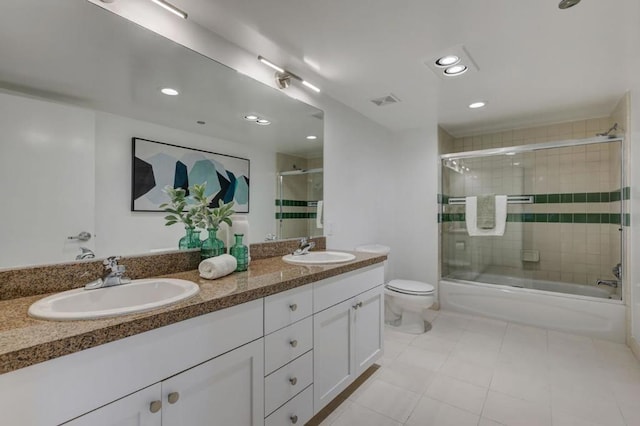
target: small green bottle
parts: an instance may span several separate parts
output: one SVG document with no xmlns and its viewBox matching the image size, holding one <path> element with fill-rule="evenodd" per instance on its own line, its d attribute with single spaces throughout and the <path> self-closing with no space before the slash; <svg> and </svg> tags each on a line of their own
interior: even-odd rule
<svg viewBox="0 0 640 426">
<path fill-rule="evenodd" d="M 237 259 L 237 265 L 236 272 L 246 271 L 248 266 L 249 261 L 248 256 L 248 247 L 242 243 L 243 238 L 243 234 L 234 234 L 235 240 L 235 244 L 231 247 L 230 252 L 231 255 Z"/>
</svg>

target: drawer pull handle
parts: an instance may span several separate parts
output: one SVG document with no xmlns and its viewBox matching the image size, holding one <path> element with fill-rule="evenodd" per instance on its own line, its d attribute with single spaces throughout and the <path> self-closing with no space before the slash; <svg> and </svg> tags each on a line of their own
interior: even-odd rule
<svg viewBox="0 0 640 426">
<path fill-rule="evenodd" d="M 294 339 L 289 342 L 291 347 L 295 348 L 296 346 L 297 348 L 298 342 L 298 341 Z"/>
<path fill-rule="evenodd" d="M 357 309 L 362 307 L 363 305 L 363 303 L 361 302 L 359 302 L 352 306 L 354 308 L 352 309 Z"/>
<path fill-rule="evenodd" d="M 297 384 L 297 378 L 295 377 L 291 377 L 289 380 L 290 384 L 294 386 Z"/>
<path fill-rule="evenodd" d="M 290 304 L 289 307 L 292 312 L 297 310 L 297 304 L 293 303 L 294 304 Z"/>
<path fill-rule="evenodd" d="M 162 406 L 162 402 L 158 400 L 157 400 L 150 402 L 150 412 L 152 413 L 156 413 L 161 410 Z"/>
<path fill-rule="evenodd" d="M 176 403 L 179 399 L 180 396 L 178 392 L 173 392 L 168 394 L 168 401 L 171 405 L 172 404 Z"/>
<path fill-rule="evenodd" d="M 298 420 L 298 416 L 297 415 L 294 415 L 290 416 L 290 419 L 292 424 L 296 424 Z"/>
</svg>

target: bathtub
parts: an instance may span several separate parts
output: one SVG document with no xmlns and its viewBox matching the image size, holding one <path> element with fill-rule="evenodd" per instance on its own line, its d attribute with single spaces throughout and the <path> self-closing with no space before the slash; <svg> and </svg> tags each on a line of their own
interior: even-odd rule
<svg viewBox="0 0 640 426">
<path fill-rule="evenodd" d="M 442 278 L 439 283 L 439 299 L 442 309 L 483 316 L 602 339 L 624 343 L 626 338 L 625 319 L 625 306 L 621 300 L 611 299 L 613 293 L 607 288 L 548 281 L 535 281 L 490 274 L 482 274 L 474 279 L 483 282 L 471 281 L 458 278 Z"/>
</svg>

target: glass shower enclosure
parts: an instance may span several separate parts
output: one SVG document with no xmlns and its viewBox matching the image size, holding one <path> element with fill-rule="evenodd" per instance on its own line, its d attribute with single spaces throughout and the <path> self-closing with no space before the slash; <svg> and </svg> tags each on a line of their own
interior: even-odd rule
<svg viewBox="0 0 640 426">
<path fill-rule="evenodd" d="M 323 168 L 318 168 L 311 169 L 286 171 L 278 173 L 278 198 L 276 202 L 277 239 L 323 236 L 323 231 Z"/>
<path fill-rule="evenodd" d="M 441 277 L 449 279 L 504 285 L 596 297 L 621 298 L 621 283 L 614 270 L 623 260 L 623 230 L 630 223 L 624 205 L 629 196 L 629 190 L 624 183 L 622 139 L 554 142 L 456 153 L 441 156 L 441 175 L 442 191 L 440 196 L 441 250 Z M 467 197 L 489 195 L 508 195 L 505 232 L 501 235 L 470 236 L 467 227 Z"/>
</svg>

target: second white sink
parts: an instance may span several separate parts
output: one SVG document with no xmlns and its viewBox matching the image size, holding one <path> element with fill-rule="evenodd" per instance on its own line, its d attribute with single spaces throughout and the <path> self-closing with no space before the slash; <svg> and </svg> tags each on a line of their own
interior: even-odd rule
<svg viewBox="0 0 640 426">
<path fill-rule="evenodd" d="M 28 311 L 29 315 L 36 318 L 62 321 L 69 320 L 94 319 L 146 311 L 179 302 L 192 296 L 199 292 L 199 285 L 187 280 L 158 278 L 134 280 L 130 283 L 92 290 L 76 289 L 63 292 L 44 298 L 32 304 Z"/>
<path fill-rule="evenodd" d="M 324 264 L 348 262 L 355 259 L 355 255 L 350 253 L 330 251 L 319 251 L 313 252 L 313 251 L 303 255 L 294 255 L 290 254 L 282 257 L 285 262 L 293 264 Z"/>
</svg>

